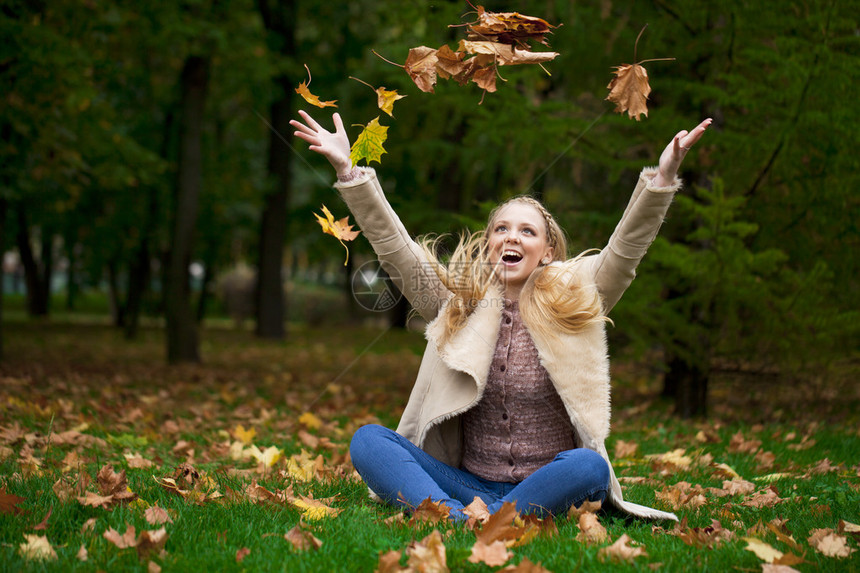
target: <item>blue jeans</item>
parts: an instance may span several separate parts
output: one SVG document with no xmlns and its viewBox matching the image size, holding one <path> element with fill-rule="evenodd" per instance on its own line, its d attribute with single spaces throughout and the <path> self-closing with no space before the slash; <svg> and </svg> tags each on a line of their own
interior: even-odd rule
<svg viewBox="0 0 860 573">
<path fill-rule="evenodd" d="M 520 513 L 552 514 L 556 515 L 565 514 L 572 505 L 579 506 L 584 500 L 603 501 L 609 488 L 609 470 L 607 462 L 596 452 L 582 448 L 561 452 L 549 463 L 519 483 L 496 482 L 482 478 L 464 470 L 452 467 L 434 458 L 394 431 L 379 425 L 367 425 L 358 429 L 349 445 L 352 463 L 367 485 L 387 503 L 414 508 L 429 497 L 435 502 L 442 502 L 452 509 L 450 516 L 453 520 L 466 519 L 461 510 L 478 496 L 487 504 L 489 512 L 494 514 L 506 502 L 515 502 Z"/>
</svg>

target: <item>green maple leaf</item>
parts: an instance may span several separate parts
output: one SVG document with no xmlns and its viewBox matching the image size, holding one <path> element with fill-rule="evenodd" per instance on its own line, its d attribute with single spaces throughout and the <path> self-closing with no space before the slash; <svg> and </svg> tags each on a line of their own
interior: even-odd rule
<svg viewBox="0 0 860 573">
<path fill-rule="evenodd" d="M 388 126 L 383 126 L 379 124 L 379 116 L 366 125 L 361 133 L 351 147 L 350 156 L 353 166 L 357 164 L 359 160 L 363 159 L 369 164 L 372 160 L 381 163 L 381 155 L 386 153 L 383 144 L 387 137 Z"/>
</svg>

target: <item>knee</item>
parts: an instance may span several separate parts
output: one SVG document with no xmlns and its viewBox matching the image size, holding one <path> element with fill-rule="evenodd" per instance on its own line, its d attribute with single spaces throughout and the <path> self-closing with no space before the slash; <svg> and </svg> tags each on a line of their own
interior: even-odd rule
<svg viewBox="0 0 860 573">
<path fill-rule="evenodd" d="M 580 475 L 588 475 L 596 486 L 601 487 L 609 488 L 610 476 L 610 471 L 609 464 L 601 455 L 594 451 L 586 448 L 580 448 L 559 453 L 556 459 L 566 461 L 570 466 L 571 470 Z"/>
<path fill-rule="evenodd" d="M 369 453 L 373 451 L 390 430 L 378 424 L 369 424 L 359 428 L 354 434 L 350 443 L 350 456 L 354 465 L 357 459 L 359 462 L 366 457 Z"/>
</svg>

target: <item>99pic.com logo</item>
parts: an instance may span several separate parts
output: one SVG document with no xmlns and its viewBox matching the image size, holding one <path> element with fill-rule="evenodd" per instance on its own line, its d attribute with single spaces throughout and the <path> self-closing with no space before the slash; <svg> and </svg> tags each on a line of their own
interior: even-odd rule
<svg viewBox="0 0 860 573">
<path fill-rule="evenodd" d="M 375 312 L 384 312 L 395 306 L 402 296 L 393 279 L 401 277 L 390 275 L 384 271 L 378 261 L 374 260 L 362 264 L 353 274 L 351 280 L 351 289 L 354 299 L 359 305 L 367 310 Z"/>
</svg>

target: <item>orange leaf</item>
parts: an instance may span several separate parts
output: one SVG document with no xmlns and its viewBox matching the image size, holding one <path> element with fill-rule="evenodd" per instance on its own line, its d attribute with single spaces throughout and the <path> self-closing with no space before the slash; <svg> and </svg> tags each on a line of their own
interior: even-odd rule
<svg viewBox="0 0 860 573">
<path fill-rule="evenodd" d="M 606 99 L 616 104 L 615 112 L 628 112 L 628 116 L 639 121 L 641 113 L 648 117 L 648 111 L 646 103 L 651 90 L 646 69 L 638 64 L 625 64 L 616 67 L 615 76 L 606 87 L 611 90 Z"/>
<path fill-rule="evenodd" d="M 347 254 L 344 266 L 348 263 L 349 251 L 343 241 L 350 241 L 355 239 L 360 233 L 360 231 L 352 231 L 352 225 L 348 225 L 348 216 L 336 221 L 334 217 L 325 205 L 321 205 L 325 218 L 315 213 L 314 214 L 324 233 L 331 235 L 339 240 L 346 250 Z"/>
<path fill-rule="evenodd" d="M 336 100 L 321 102 L 320 98 L 309 91 L 308 87 L 311 81 L 310 71 L 306 64 L 305 68 L 308 72 L 309 78 L 307 82 L 301 82 L 299 86 L 295 91 L 307 102 L 310 104 L 320 108 L 331 107 L 337 107 Z"/>
</svg>

